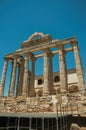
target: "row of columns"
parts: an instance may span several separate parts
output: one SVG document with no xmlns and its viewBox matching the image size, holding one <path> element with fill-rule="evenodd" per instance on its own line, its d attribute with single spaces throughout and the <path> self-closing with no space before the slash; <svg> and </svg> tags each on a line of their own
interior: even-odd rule
<svg viewBox="0 0 86 130">
<path fill-rule="evenodd" d="M 23 78 L 23 87 L 22 87 L 22 94 L 23 96 L 28 96 L 28 91 L 30 96 L 35 96 L 35 90 L 34 90 L 34 80 L 35 78 L 34 78 L 34 75 L 35 75 L 34 73 L 35 73 L 35 58 L 32 58 L 32 72 L 30 77 L 29 71 L 28 71 L 28 62 L 29 62 L 29 60 L 27 56 L 24 60 L 25 60 L 25 63 L 24 63 L 24 78 Z M 29 87 L 28 87 L 29 84 Z M 31 77 L 31 78 L 30 78 Z M 31 81 L 31 82 L 30 81 Z M 31 86 L 31 87 L 30 86 Z M 30 87 L 30 88 L 29 87 Z"/>
<path fill-rule="evenodd" d="M 12 72 L 11 82 L 10 83 L 9 96 L 14 96 L 15 85 L 16 75 L 16 69 L 17 63 L 17 59 L 14 59 Z"/>
<path fill-rule="evenodd" d="M 28 90 L 30 96 L 34 96 L 35 95 L 34 86 L 34 80 L 35 64 L 35 60 L 33 56 L 32 61 L 32 69 L 31 82 L 30 82 L 30 77 L 28 69 L 28 62 L 30 58 L 30 57 L 25 56 L 24 61 L 21 62 L 18 79 L 18 87 L 17 91 L 18 91 L 17 93 L 19 96 L 21 92 L 23 96 L 28 96 Z M 44 80 L 43 95 L 48 95 L 53 92 L 53 81 L 52 77 L 53 79 L 52 64 L 52 54 L 45 50 L 44 53 Z M 60 81 L 61 91 L 66 91 L 68 89 L 67 86 L 67 75 L 66 66 L 65 57 L 64 46 L 63 44 L 59 44 L 58 46 L 58 50 L 60 71 Z M 73 45 L 73 49 L 75 58 L 76 66 L 76 70 L 78 79 L 78 83 L 81 89 L 82 88 L 84 87 L 84 79 L 82 66 L 79 54 L 79 50 L 78 47 L 77 42 L 75 42 L 71 45 Z M 11 79 L 9 92 L 9 96 L 13 96 L 14 95 L 14 91 L 16 75 L 17 58 L 15 58 L 13 63 Z M 5 58 L 4 66 L 2 76 L 0 87 L 0 95 L 3 96 L 4 94 L 4 89 L 6 77 L 7 66 L 8 64 L 8 59 Z M 30 88 L 27 86 L 31 83 L 31 87 L 32 88 Z M 21 87 L 22 85 L 22 89 Z"/>
</svg>

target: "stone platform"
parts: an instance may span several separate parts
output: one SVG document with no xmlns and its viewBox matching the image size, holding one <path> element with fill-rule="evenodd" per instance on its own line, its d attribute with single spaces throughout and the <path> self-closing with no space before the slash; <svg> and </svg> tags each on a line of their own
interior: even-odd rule
<svg viewBox="0 0 86 130">
<path fill-rule="evenodd" d="M 53 113 L 58 111 L 58 113 L 61 113 L 62 112 L 74 115 L 79 115 L 77 114 L 84 115 L 86 114 L 86 96 L 85 92 L 83 95 L 81 92 L 76 92 L 78 93 L 66 93 L 60 94 L 62 93 L 55 95 L 51 95 L 39 97 L 26 97 L 22 96 L 16 97 L 1 97 L 0 100 L 0 112 L 8 112 L 11 113 L 9 112 L 21 113 L 19 112 L 26 113 L 38 113 L 49 112 Z"/>
</svg>

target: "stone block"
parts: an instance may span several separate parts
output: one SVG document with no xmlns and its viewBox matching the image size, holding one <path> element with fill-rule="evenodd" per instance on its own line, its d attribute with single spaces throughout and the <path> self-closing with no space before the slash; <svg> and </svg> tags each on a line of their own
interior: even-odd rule
<svg viewBox="0 0 86 130">
<path fill-rule="evenodd" d="M 80 127 L 76 124 L 71 124 L 70 130 L 80 130 Z"/>
</svg>

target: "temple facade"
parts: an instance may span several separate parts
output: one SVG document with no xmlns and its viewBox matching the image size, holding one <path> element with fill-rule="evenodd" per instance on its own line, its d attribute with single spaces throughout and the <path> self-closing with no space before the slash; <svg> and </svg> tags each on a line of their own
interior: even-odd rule
<svg viewBox="0 0 86 130">
<path fill-rule="evenodd" d="M 35 93 L 35 88 L 37 88 L 35 82 L 35 62 L 37 59 L 38 58 L 43 57 L 44 62 L 44 66 L 43 68 L 44 72 L 42 78 L 43 79 L 42 96 L 47 95 L 53 95 L 54 92 L 53 75 L 52 61 L 53 55 L 58 54 L 59 58 L 59 75 L 57 76 L 57 80 L 60 80 L 60 85 L 58 86 L 57 84 L 57 88 L 59 88 L 61 92 L 68 91 L 69 87 L 68 86 L 68 80 L 67 73 L 65 57 L 67 52 L 68 54 L 71 50 L 74 54 L 74 55 L 76 66 L 75 70 L 76 72 L 78 81 L 75 81 L 79 84 L 77 84 L 78 90 L 83 89 L 84 87 L 84 74 L 81 61 L 79 54 L 78 42 L 76 38 L 71 38 L 63 40 L 53 40 L 50 35 L 45 35 L 42 33 L 34 33 L 29 39 L 21 44 L 21 48 L 15 52 L 7 55 L 4 58 L 4 65 L 1 82 L 0 87 L 0 96 L 3 96 L 4 94 L 4 89 L 6 77 L 6 73 L 8 68 L 8 64 L 10 61 L 12 65 L 12 69 L 9 89 L 8 96 L 11 97 L 9 96 L 14 96 L 15 83 L 16 75 L 16 70 L 18 67 L 18 77 L 16 91 L 16 96 L 23 96 L 28 97 L 28 96 L 32 97 L 35 96 L 36 92 Z M 29 60 L 31 60 L 32 64 L 31 66 L 32 70 L 30 72 L 28 65 L 29 67 Z M 40 54 L 36 54 L 35 56 L 34 52 L 38 52 L 41 51 L 44 53 Z M 66 45 L 69 44 L 72 46 L 69 48 L 65 48 L 65 44 Z M 55 48 L 54 47 L 58 49 L 54 51 L 51 51 L 51 48 Z M 40 80 L 39 82 L 41 82 Z M 37 38 L 38 37 L 40 38 Z"/>
<path fill-rule="evenodd" d="M 86 103 L 85 99 L 86 101 L 85 94 L 84 73 L 79 52 L 78 42 L 76 38 L 76 37 L 69 38 L 61 40 L 56 39 L 52 39 L 51 35 L 46 35 L 42 33 L 37 33 L 37 32 L 32 35 L 25 41 L 21 44 L 21 48 L 12 53 L 5 55 L 4 60 L 4 64 L 1 81 L 0 84 L 0 112 L 11 113 L 11 112 L 16 113 L 28 113 L 26 114 L 33 113 L 55 113 L 58 109 L 58 114 L 63 108 L 65 113 L 76 113 L 80 112 L 81 113 L 85 113 L 86 111 L 86 107 L 84 107 Z M 74 69 L 67 70 L 66 63 L 66 54 L 70 52 L 74 54 L 75 65 L 76 65 Z M 11 62 L 11 71 L 9 83 L 8 95 L 6 96 L 4 95 L 6 76 L 7 71 L 9 66 L 7 65 Z M 36 68 L 39 72 L 39 68 L 35 67 L 36 60 L 42 57 L 43 59 L 43 74 L 38 76 L 35 75 Z M 52 60 L 54 55 L 58 55 L 59 59 L 59 72 L 53 72 L 53 60 Z M 31 70 L 29 67 L 29 60 L 31 63 Z M 43 53 L 39 54 L 40 50 Z M 71 45 L 68 48 L 67 45 Z M 83 107 L 84 111 L 81 111 Z M 16 80 L 17 78 L 17 82 L 16 84 Z M 53 49 L 56 48 L 55 50 Z"/>
</svg>

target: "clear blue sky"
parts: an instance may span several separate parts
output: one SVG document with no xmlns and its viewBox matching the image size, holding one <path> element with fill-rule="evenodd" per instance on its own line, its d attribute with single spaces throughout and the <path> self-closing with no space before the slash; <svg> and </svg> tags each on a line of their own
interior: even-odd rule
<svg viewBox="0 0 86 130">
<path fill-rule="evenodd" d="M 26 40 L 29 36 L 35 32 L 42 32 L 46 34 L 51 34 L 53 38 L 57 38 L 60 39 L 76 36 L 78 40 L 80 49 L 80 54 L 81 56 L 84 69 L 86 69 L 86 0 L 0 0 L 0 80 L 4 61 L 3 60 L 4 55 L 9 53 L 11 52 L 15 52 L 15 50 L 19 48 L 22 41 Z M 72 66 L 73 62 L 67 63 Z M 85 79 L 86 81 L 86 77 L 85 75 Z"/>
</svg>

